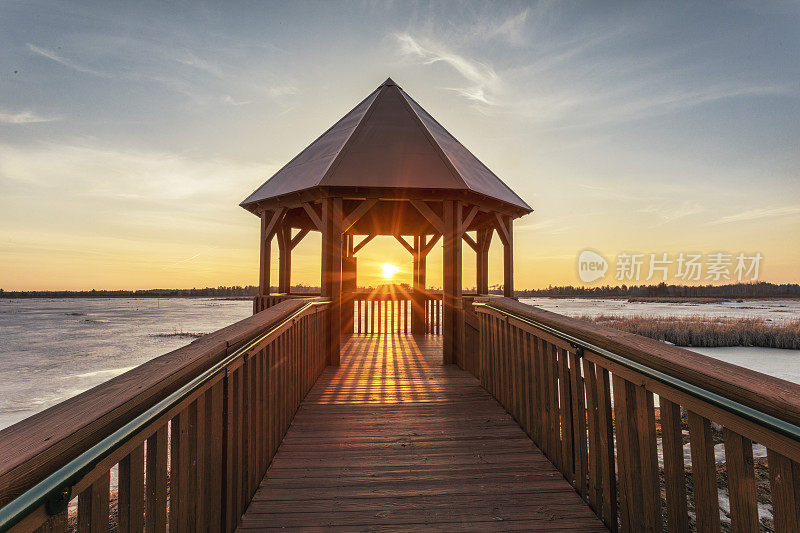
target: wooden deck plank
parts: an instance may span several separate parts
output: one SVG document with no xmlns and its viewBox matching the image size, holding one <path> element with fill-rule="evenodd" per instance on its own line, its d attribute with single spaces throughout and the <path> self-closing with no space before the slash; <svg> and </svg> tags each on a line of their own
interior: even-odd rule
<svg viewBox="0 0 800 533">
<path fill-rule="evenodd" d="M 301 405 L 267 473 L 242 518 L 239 530 L 299 529 L 449 530 L 605 531 L 604 526 L 511 417 L 469 374 L 452 365 L 442 365 L 441 337 L 397 335 L 356 335 L 343 347 L 341 366 L 326 369 Z"/>
</svg>

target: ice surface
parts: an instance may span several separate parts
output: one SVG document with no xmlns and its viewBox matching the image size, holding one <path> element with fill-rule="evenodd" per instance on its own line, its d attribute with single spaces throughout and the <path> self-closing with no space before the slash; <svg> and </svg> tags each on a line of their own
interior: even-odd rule
<svg viewBox="0 0 800 533">
<path fill-rule="evenodd" d="M 154 335 L 181 332 L 211 332 L 247 317 L 252 313 L 252 301 L 199 298 L 173 298 L 169 299 L 28 299 L 20 300 L 0 299 L 0 428 L 6 427 L 31 415 L 116 376 L 146 361 L 187 344 L 194 339 L 187 337 L 159 337 Z"/>
</svg>

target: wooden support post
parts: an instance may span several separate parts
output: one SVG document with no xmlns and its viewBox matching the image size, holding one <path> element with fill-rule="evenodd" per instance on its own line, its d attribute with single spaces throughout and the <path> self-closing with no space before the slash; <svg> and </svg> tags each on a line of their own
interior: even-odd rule
<svg viewBox="0 0 800 533">
<path fill-rule="evenodd" d="M 444 307 L 443 320 L 443 362 L 447 364 L 456 363 L 459 359 L 460 354 L 461 324 L 461 299 L 462 285 L 461 281 L 462 203 L 456 200 L 445 200 L 444 205 L 444 231 L 443 238 L 444 254 L 443 261 L 443 303 Z"/>
<path fill-rule="evenodd" d="M 327 198 L 323 200 L 322 221 L 323 226 L 322 235 L 322 257 L 321 282 L 322 296 L 327 298 L 331 301 L 329 313 L 330 319 L 327 329 L 328 333 L 327 337 L 328 352 L 327 363 L 331 365 L 338 365 L 340 357 L 340 336 L 342 319 L 341 310 L 342 241 L 342 226 L 343 218 L 341 198 Z"/>
<path fill-rule="evenodd" d="M 279 292 L 289 294 L 291 285 L 291 228 L 287 226 L 283 226 L 277 231 L 279 251 Z"/>
<path fill-rule="evenodd" d="M 354 297 L 357 287 L 357 260 L 353 253 L 353 236 L 345 233 L 343 241 L 342 276 L 341 285 L 342 301 L 342 327 L 341 332 L 342 336 L 349 336 L 353 334 L 354 330 L 354 311 L 355 313 Z"/>
<path fill-rule="evenodd" d="M 485 295 L 489 293 L 488 276 L 488 254 L 494 230 L 491 227 L 478 230 L 477 235 L 476 268 L 476 286 L 477 294 Z"/>
<path fill-rule="evenodd" d="M 513 222 L 511 218 L 506 216 L 504 219 L 506 230 L 506 242 L 504 242 L 504 296 L 510 298 L 514 296 L 513 265 Z"/>
<path fill-rule="evenodd" d="M 286 209 L 280 208 L 270 212 L 263 212 L 261 216 L 261 230 L 260 249 L 261 255 L 259 283 L 259 295 L 269 295 L 271 290 L 270 275 L 271 247 L 271 241 L 279 224 L 283 219 Z"/>
<path fill-rule="evenodd" d="M 422 253 L 422 249 L 425 243 L 425 235 L 414 235 L 414 242 L 413 265 L 413 276 L 412 313 L 411 330 L 412 334 L 421 334 L 425 332 L 424 317 L 424 295 L 425 289 L 424 282 L 424 278 L 421 271 L 424 269 L 424 257 Z"/>
<path fill-rule="evenodd" d="M 271 249 L 271 239 L 267 234 L 267 230 L 271 215 L 269 212 L 261 212 L 261 219 L 260 242 L 260 261 L 259 284 L 259 296 L 269 295 L 270 291 L 270 271 Z"/>
</svg>

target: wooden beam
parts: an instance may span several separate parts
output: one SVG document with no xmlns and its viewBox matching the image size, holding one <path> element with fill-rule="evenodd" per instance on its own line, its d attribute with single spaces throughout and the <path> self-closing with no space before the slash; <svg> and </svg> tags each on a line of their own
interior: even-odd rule
<svg viewBox="0 0 800 533">
<path fill-rule="evenodd" d="M 441 234 L 445 234 L 445 224 L 441 218 L 422 200 L 410 200 L 410 203 L 418 210 L 421 215 L 426 218 L 431 225 Z"/>
<path fill-rule="evenodd" d="M 462 235 L 463 240 L 477 253 L 479 252 L 478 245 L 472 238 L 472 237 L 465 232 Z"/>
<path fill-rule="evenodd" d="M 318 231 L 322 231 L 322 220 L 320 214 L 316 210 L 314 206 L 308 202 L 303 202 L 302 206 Z"/>
<path fill-rule="evenodd" d="M 367 235 L 361 242 L 353 247 L 352 251 L 352 255 L 354 255 L 367 244 L 377 236 L 375 235 Z"/>
<path fill-rule="evenodd" d="M 434 234 L 431 239 L 428 243 L 423 245 L 421 252 L 420 252 L 423 257 L 427 256 L 432 249 L 438 241 L 442 236 L 441 234 Z M 423 235 L 423 242 L 425 238 Z"/>
<path fill-rule="evenodd" d="M 345 218 L 342 224 L 342 231 L 346 232 L 370 209 L 379 201 L 371 198 L 363 201 Z"/>
<path fill-rule="evenodd" d="M 395 239 L 410 253 L 413 255 L 415 251 L 413 246 L 407 243 L 402 235 L 396 234 L 394 234 Z"/>
<path fill-rule="evenodd" d="M 467 215 L 462 222 L 461 226 L 461 230 L 465 233 L 479 211 L 478 206 L 473 206 L 469 213 Z"/>
<path fill-rule="evenodd" d="M 495 221 L 495 225 L 498 231 L 498 235 L 504 245 L 507 245 L 511 238 L 510 235 L 506 220 L 504 220 L 504 216 L 500 214 L 495 212 L 494 215 Z M 510 221 L 510 217 L 508 220 Z"/>
<path fill-rule="evenodd" d="M 310 231 L 309 229 L 301 229 L 299 233 L 293 237 L 290 241 L 290 249 L 293 250 L 303 239 Z"/>
</svg>

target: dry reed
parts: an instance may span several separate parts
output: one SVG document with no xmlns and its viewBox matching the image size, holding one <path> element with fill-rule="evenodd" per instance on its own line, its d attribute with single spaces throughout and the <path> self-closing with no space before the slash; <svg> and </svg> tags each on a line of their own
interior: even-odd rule
<svg viewBox="0 0 800 533">
<path fill-rule="evenodd" d="M 667 342 L 680 346 L 701 347 L 722 347 L 745 346 L 791 349 L 800 349 L 800 319 L 775 323 L 759 318 L 739 318 L 735 319 L 703 317 L 663 317 L 600 315 L 580 317 L 583 319 L 597 324 Z"/>
</svg>

